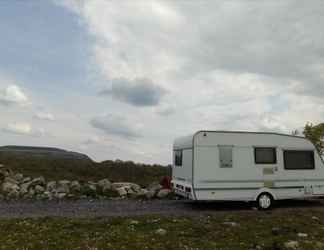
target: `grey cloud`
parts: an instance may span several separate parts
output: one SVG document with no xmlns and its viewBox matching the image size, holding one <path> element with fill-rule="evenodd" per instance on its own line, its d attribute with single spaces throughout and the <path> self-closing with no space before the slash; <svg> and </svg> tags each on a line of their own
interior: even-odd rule
<svg viewBox="0 0 324 250">
<path fill-rule="evenodd" d="M 162 98 L 166 92 L 163 88 L 159 86 L 154 84 L 150 79 L 144 78 L 137 78 L 133 80 L 129 80 L 124 78 L 119 78 L 111 80 L 112 84 L 111 89 L 106 89 L 100 92 L 100 95 L 110 95 L 114 98 L 120 101 L 136 106 L 155 106 L 159 104 Z"/>
<path fill-rule="evenodd" d="M 228 3 L 204 4 L 199 6 L 201 13 L 205 13 L 195 25 L 186 29 L 191 29 L 192 37 L 187 39 L 188 45 L 178 50 L 188 59 L 181 76 L 191 77 L 196 73 L 205 73 L 218 68 L 232 72 L 246 72 L 278 78 L 285 79 L 288 84 L 290 81 L 299 80 L 303 82 L 303 86 L 295 90 L 300 92 L 304 91 L 312 95 L 323 95 L 324 89 L 319 87 L 323 84 L 323 70 L 309 70 L 312 66 L 324 65 L 324 31 L 322 27 L 324 22 L 324 5 L 319 1 L 314 1 L 310 4 L 287 1 L 283 3 L 276 2 L 250 3 L 237 1 Z M 186 16 L 197 14 L 190 7 L 198 7 L 194 5 L 190 5 L 184 8 L 181 4 L 177 9 Z M 190 34 L 189 30 L 185 30 L 184 34 Z"/>
<path fill-rule="evenodd" d="M 93 127 L 98 129 L 102 131 L 107 134 L 117 135 L 123 137 L 129 138 L 133 138 L 140 137 L 140 134 L 135 127 L 135 125 L 124 118 L 125 117 L 110 114 L 103 116 L 97 117 L 91 120 L 90 123 Z"/>
</svg>

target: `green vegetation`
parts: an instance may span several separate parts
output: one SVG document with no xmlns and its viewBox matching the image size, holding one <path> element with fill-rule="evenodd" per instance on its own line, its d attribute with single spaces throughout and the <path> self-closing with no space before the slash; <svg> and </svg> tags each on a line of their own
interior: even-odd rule
<svg viewBox="0 0 324 250">
<path fill-rule="evenodd" d="M 164 176 L 170 174 L 170 168 L 159 165 L 153 165 L 139 164 L 129 161 L 106 161 L 98 163 L 93 161 L 89 158 L 71 158 L 49 157 L 46 155 L 34 155 L 0 151 L 0 163 L 10 167 L 14 172 L 18 172 L 28 176 L 34 177 L 43 176 L 48 180 L 58 180 L 62 179 L 86 181 L 96 181 L 105 178 L 107 178 L 114 182 L 125 181 L 138 183 L 143 186 L 146 186 L 153 182 L 159 181 Z"/>
<path fill-rule="evenodd" d="M 311 123 L 307 123 L 304 128 L 303 135 L 304 133 L 305 137 L 312 141 L 318 150 L 320 154 L 324 154 L 324 123 L 319 123 L 321 124 L 314 125 Z"/>
<path fill-rule="evenodd" d="M 49 217 L 36 219 L 0 219 L 0 235 L 1 249 L 205 249 L 286 249 L 284 244 L 290 241 L 296 241 L 299 249 L 324 249 L 324 212 L 307 210 L 308 212 L 296 210 L 292 212 L 287 210 L 276 213 L 266 213 L 254 211 L 229 213 L 220 212 L 217 214 L 191 217 L 177 216 L 143 216 L 128 218 L 95 218 L 91 219 L 69 218 L 53 218 Z M 167 230 L 159 234 L 157 229 L 162 229 Z"/>
</svg>

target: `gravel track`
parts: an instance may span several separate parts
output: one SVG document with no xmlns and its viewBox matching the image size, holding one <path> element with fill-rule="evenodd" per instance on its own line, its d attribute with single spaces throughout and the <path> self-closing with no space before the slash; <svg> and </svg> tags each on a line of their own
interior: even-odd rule
<svg viewBox="0 0 324 250">
<path fill-rule="evenodd" d="M 101 217 L 124 216 L 129 216 L 150 214 L 179 215 L 187 215 L 194 216 L 204 214 L 222 213 L 229 212 L 238 213 L 242 212 L 247 213 L 257 212 L 248 203 L 240 202 L 202 202 L 196 203 L 191 201 L 177 200 L 151 200 L 147 201 L 125 200 L 84 200 L 70 201 L 11 201 L 10 202 L 0 201 L 0 218 L 42 217 L 49 216 L 78 217 Z M 278 213 L 289 210 L 293 211 L 300 210 L 324 210 L 324 201 L 320 200 L 312 200 L 310 201 L 285 201 L 279 202 L 275 208 L 270 212 Z"/>
</svg>

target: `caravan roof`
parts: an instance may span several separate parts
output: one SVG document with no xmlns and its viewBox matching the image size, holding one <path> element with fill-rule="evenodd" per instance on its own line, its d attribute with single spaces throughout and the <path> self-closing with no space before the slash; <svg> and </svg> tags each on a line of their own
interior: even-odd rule
<svg viewBox="0 0 324 250">
<path fill-rule="evenodd" d="M 236 134 L 255 135 L 265 135 L 284 136 L 292 138 L 301 139 L 305 140 L 306 143 L 309 143 L 310 146 L 313 146 L 311 142 L 306 138 L 302 136 L 298 136 L 280 133 L 272 132 L 259 132 L 239 131 L 224 131 L 218 130 L 220 131 L 214 130 L 216 131 L 208 130 L 200 130 L 193 134 L 186 136 L 177 138 L 174 142 L 174 146 L 173 144 L 174 149 L 192 148 L 193 146 L 194 137 L 200 133 L 214 133 L 225 134 L 223 133 L 230 134 Z"/>
</svg>

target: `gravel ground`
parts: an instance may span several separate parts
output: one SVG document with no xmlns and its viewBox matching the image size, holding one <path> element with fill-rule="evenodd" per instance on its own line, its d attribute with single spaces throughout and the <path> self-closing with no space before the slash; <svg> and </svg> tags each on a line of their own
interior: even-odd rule
<svg viewBox="0 0 324 250">
<path fill-rule="evenodd" d="M 127 216 L 151 214 L 189 215 L 195 215 L 228 212 L 257 212 L 250 204 L 242 202 L 196 202 L 180 200 L 153 200 L 147 201 L 125 200 L 84 200 L 70 201 L 11 201 L 10 202 L 0 201 L 0 218 L 38 217 L 53 216 L 76 217 Z M 324 210 L 324 201 L 320 200 L 311 200 L 307 201 L 280 201 L 272 211 L 275 213 L 285 210 L 299 210 L 301 209 Z"/>
</svg>

